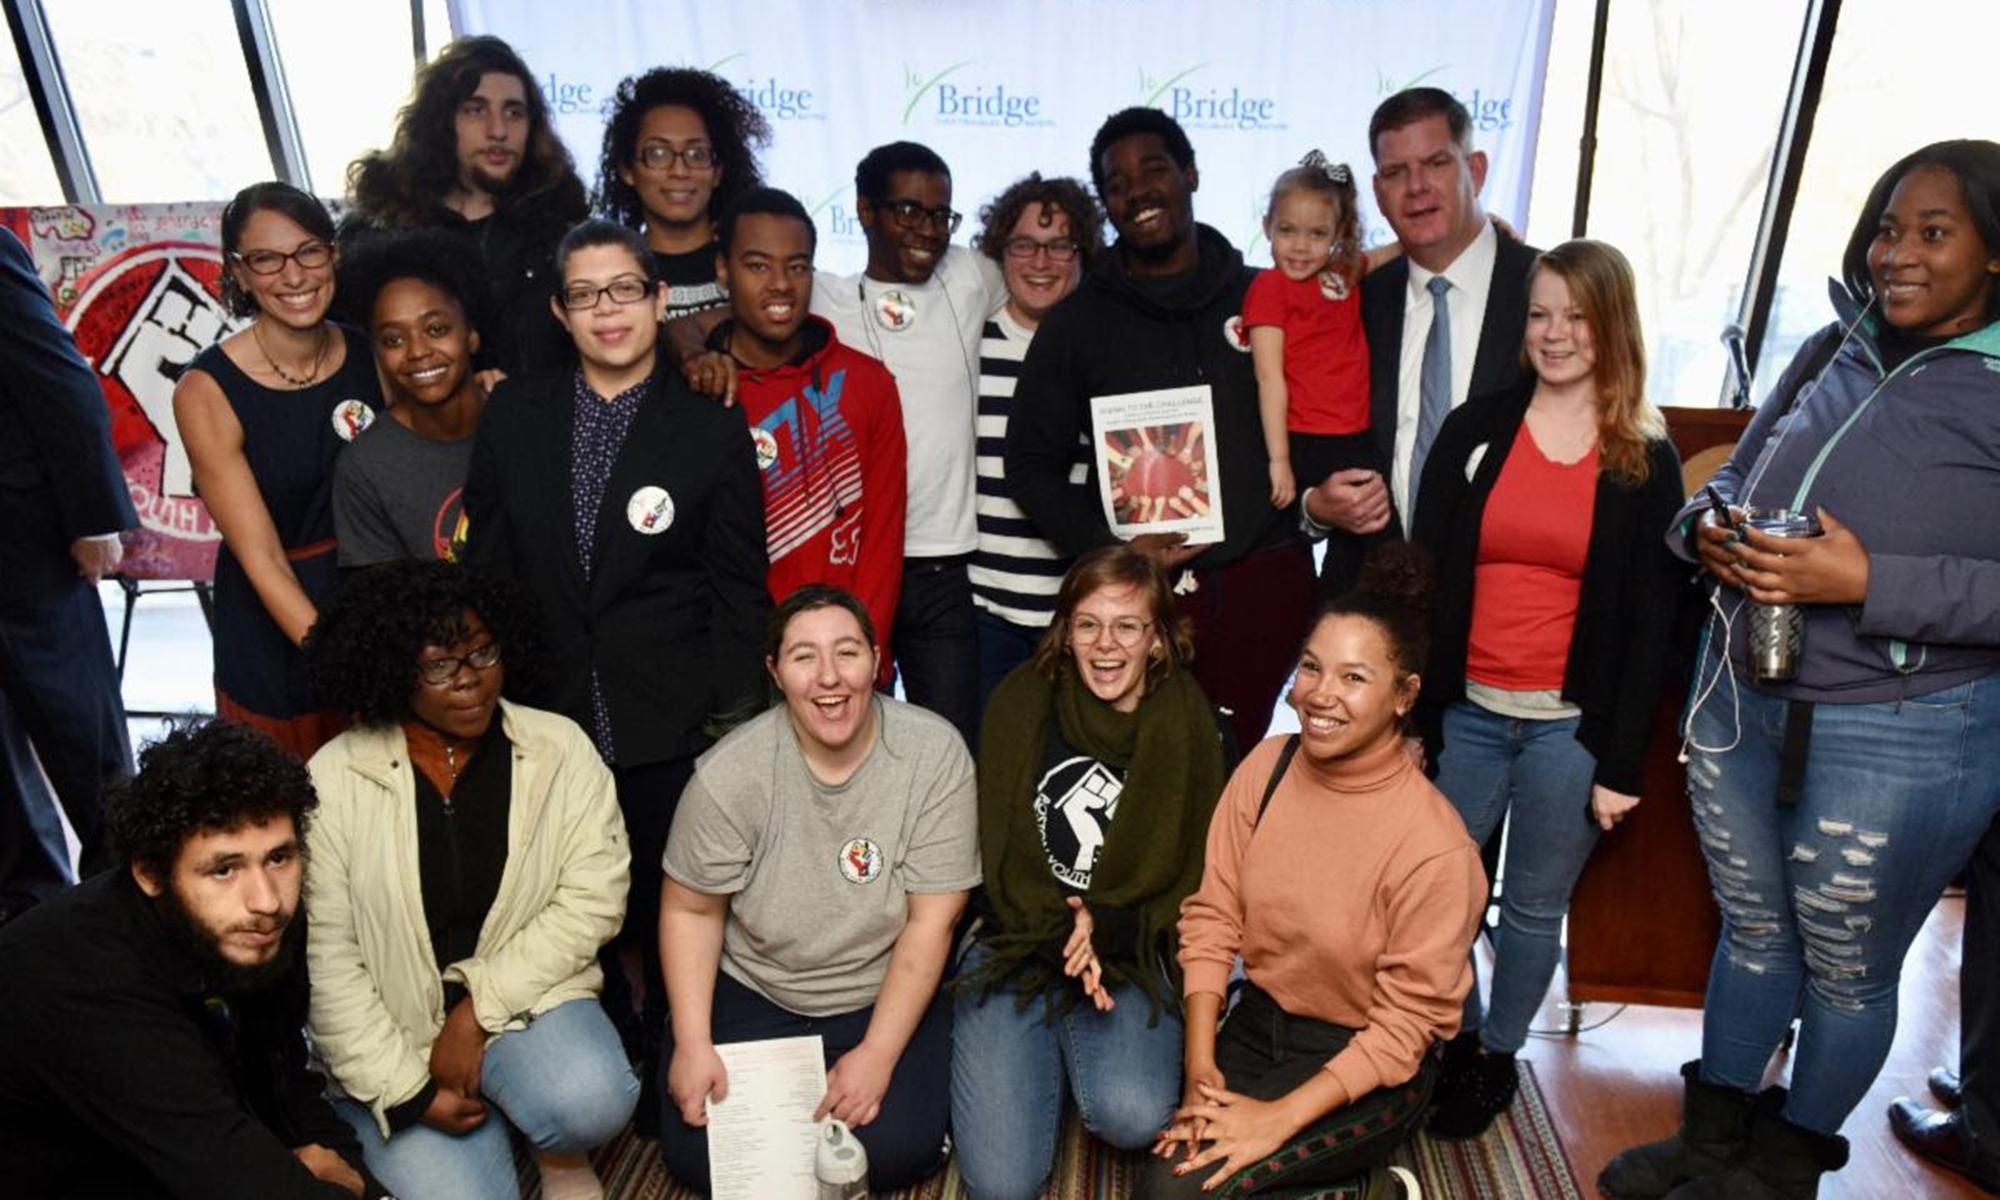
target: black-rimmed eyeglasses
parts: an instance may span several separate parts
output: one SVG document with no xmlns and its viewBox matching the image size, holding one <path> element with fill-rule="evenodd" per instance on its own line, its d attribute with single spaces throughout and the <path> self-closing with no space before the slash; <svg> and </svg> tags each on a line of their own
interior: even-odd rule
<svg viewBox="0 0 2000 1200">
<path fill-rule="evenodd" d="M 957 231 L 964 215 L 946 206 L 927 208 L 915 200 L 905 199 L 879 201 L 876 207 L 888 215 L 895 224 L 905 229 L 916 228 L 922 223 L 943 229 L 947 236 Z"/>
<path fill-rule="evenodd" d="M 489 670 L 500 662 L 502 654 L 499 642 L 490 642 L 461 656 L 449 656 L 418 660 L 418 674 L 422 682 L 434 686 L 449 684 L 458 674 L 462 666 L 471 668 L 478 672 Z"/>
<path fill-rule="evenodd" d="M 580 284 L 563 287 L 559 295 L 564 309 L 575 311 L 587 310 L 595 307 L 601 297 L 608 296 L 617 305 L 629 305 L 646 298 L 653 290 L 653 284 L 637 276 L 621 276 L 602 286 Z"/>
<path fill-rule="evenodd" d="M 690 171 L 700 171 L 716 165 L 717 159 L 714 149 L 705 145 L 694 145 L 679 149 L 663 143 L 649 143 L 639 149 L 637 157 L 639 164 L 650 170 L 662 171 L 671 169 L 676 160 L 684 162 Z"/>
</svg>

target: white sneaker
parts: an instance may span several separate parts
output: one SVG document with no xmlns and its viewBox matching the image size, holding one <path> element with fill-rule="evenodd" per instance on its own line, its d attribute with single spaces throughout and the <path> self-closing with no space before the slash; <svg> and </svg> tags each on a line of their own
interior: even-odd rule
<svg viewBox="0 0 2000 1200">
<path fill-rule="evenodd" d="M 1392 1177 L 1400 1184 L 1402 1200 L 1422 1200 L 1423 1192 L 1416 1176 L 1409 1169 L 1399 1166 L 1388 1167 Z"/>
</svg>

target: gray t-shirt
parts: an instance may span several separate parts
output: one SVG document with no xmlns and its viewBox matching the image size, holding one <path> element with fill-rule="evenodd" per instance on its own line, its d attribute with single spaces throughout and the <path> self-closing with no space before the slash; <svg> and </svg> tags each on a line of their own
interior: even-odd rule
<svg viewBox="0 0 2000 1200">
<path fill-rule="evenodd" d="M 334 487 L 334 514 L 340 567 L 358 567 L 403 559 L 456 561 L 463 546 L 462 491 L 469 470 L 474 438 L 436 442 L 418 435 L 387 414 L 358 436 L 337 460 Z"/>
<path fill-rule="evenodd" d="M 859 769 L 842 785 L 827 785 L 810 775 L 785 708 L 777 707 L 744 724 L 703 755 L 680 801 L 662 863 L 667 876 L 699 893 L 730 895 L 721 970 L 789 1011 L 814 1018 L 850 1012 L 877 1001 L 894 944 L 907 922 L 907 895 L 966 891 L 980 882 L 973 763 L 953 726 L 926 710 L 877 697 L 877 741 Z"/>
</svg>

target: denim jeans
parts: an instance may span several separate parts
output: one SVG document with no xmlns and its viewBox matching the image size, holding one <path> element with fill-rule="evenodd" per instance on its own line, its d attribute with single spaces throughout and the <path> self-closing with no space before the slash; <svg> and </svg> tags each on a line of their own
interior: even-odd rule
<svg viewBox="0 0 2000 1200">
<path fill-rule="evenodd" d="M 1155 1008 L 1141 989 L 1128 985 L 1113 990 L 1114 1009 L 1102 1014 L 1082 998 L 1069 1012 L 1047 1021 L 1044 998 L 1036 995 L 1022 1008 L 1014 991 L 1002 988 L 980 997 L 959 997 L 954 1008 L 951 1083 L 952 1121 L 961 1177 L 974 1200 L 1036 1200 L 1052 1169 L 1062 1119 L 1065 1079 L 1088 1131 L 1121 1150 L 1149 1146 L 1179 1103 L 1182 1074 L 1182 1022 L 1177 1014 Z M 987 956 L 983 944 L 974 943 L 960 971 L 975 969 Z M 1081 988 L 1065 978 L 1057 987 Z"/>
<path fill-rule="evenodd" d="M 968 746 L 975 744 L 977 713 L 980 705 L 977 618 L 968 572 L 969 555 L 905 558 L 891 647 L 907 700 L 950 720 Z"/>
<path fill-rule="evenodd" d="M 1561 929 L 1573 888 L 1598 838 L 1599 828 L 1587 813 L 1596 760 L 1575 738 L 1579 719 L 1526 720 L 1502 716 L 1466 700 L 1452 704 L 1445 713 L 1436 785 L 1458 810 L 1474 843 L 1484 844 L 1505 817 L 1511 822 L 1501 871 L 1500 926 L 1493 936 L 1494 961 L 1490 1005 L 1483 1014 L 1477 982 L 1466 996 L 1463 1028 L 1477 1031 L 1489 1051 L 1514 1054 L 1525 1042 L 1528 1028 L 1545 997 L 1561 954 Z"/>
<path fill-rule="evenodd" d="M 639 1089 L 612 1025 L 595 999 L 580 999 L 557 1006 L 521 1030 L 503 1034 L 489 1044 L 482 1059 L 481 1091 L 489 1106 L 488 1118 L 471 1133 L 456 1136 L 419 1123 L 383 1139 L 371 1109 L 348 1099 L 335 1100 L 335 1109 L 356 1132 L 369 1170 L 401 1200 L 516 1200 L 519 1192 L 507 1124 L 513 1124 L 537 1151 L 580 1154 L 610 1140 L 631 1119 Z"/>
<path fill-rule="evenodd" d="M 1834 1134 L 1876 1078 L 1893 1041 L 1900 970 L 1907 950 L 1947 883 L 1963 867 L 2000 808 L 2000 675 L 1897 702 L 1815 705 L 1802 795 L 1796 805 L 1780 806 L 1774 799 L 1788 714 L 1786 701 L 1725 680 L 1692 715 L 1688 779 L 1693 815 L 1724 922 L 1706 994 L 1701 1076 L 1707 1082 L 1753 1092 L 1792 1019 L 1801 1020 L 1785 1117 L 1809 1130 Z"/>
<path fill-rule="evenodd" d="M 979 709 L 982 722 L 986 700 L 1005 676 L 1032 656 L 1047 629 L 1016 624 L 982 608 L 977 615 L 977 630 L 979 665 Z"/>
</svg>

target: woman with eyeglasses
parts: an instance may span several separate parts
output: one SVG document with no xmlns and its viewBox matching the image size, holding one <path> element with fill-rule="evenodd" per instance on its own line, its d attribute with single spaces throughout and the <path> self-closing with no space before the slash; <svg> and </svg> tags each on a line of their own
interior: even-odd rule
<svg viewBox="0 0 2000 1200">
<path fill-rule="evenodd" d="M 658 280 L 666 286 L 668 319 L 724 309 L 728 302 L 716 278 L 716 222 L 734 199 L 763 185 L 755 149 L 770 144 L 771 127 L 757 106 L 720 76 L 691 67 L 659 67 L 621 81 L 611 105 L 603 137 L 597 190 L 606 216 L 643 233 L 655 257 Z"/>
<path fill-rule="evenodd" d="M 1177 924 L 1181 903 L 1200 883 L 1208 825 L 1226 776 L 1223 731 L 1203 691 L 1184 667 L 1194 652 L 1185 619 L 1176 614 L 1167 579 L 1149 557 L 1121 543 L 1083 554 L 1061 582 L 1053 618 L 1033 657 L 1002 680 L 986 708 L 978 767 L 980 845 L 985 881 L 974 904 L 982 919 L 960 969 L 953 1030 L 952 1107 L 961 1174 L 977 1200 L 1030 1200 L 1040 1194 L 1052 1167 L 1064 1104 L 1064 1078 L 1088 1130 L 1121 1150 L 1152 1145 L 1181 1098 L 1182 1034 Z"/>
<path fill-rule="evenodd" d="M 625 1126 L 639 1093 L 615 1031 L 596 998 L 604 980 L 595 960 L 625 912 L 629 853 L 610 777 L 584 732 L 567 718 L 503 698 L 528 691 L 542 664 L 532 618 L 520 592 L 446 563 L 405 561 L 365 569 L 338 590 L 305 644 L 314 682 L 354 723 L 309 763 L 321 807 L 307 837 L 311 1037 L 333 1080 L 336 1109 L 354 1129 L 371 1172 L 407 1200 L 518 1197 L 509 1124 L 526 1137 L 549 1200 L 601 1200 L 604 1193 L 585 1155 Z"/>
<path fill-rule="evenodd" d="M 337 579 L 332 496 L 335 457 L 372 422 L 381 404 L 373 359 L 366 337 L 327 318 L 335 293 L 334 225 L 320 201 L 289 184 L 269 181 L 242 189 L 225 208 L 221 224 L 224 306 L 248 326 L 196 354 L 174 390 L 172 410 L 196 488 L 222 535 L 214 579 L 213 644 L 217 713 L 225 719 L 261 729 L 303 760 L 340 730 L 339 717 L 316 707 L 298 648 Z M 171 457 L 164 470 L 169 482 L 176 471 Z"/>
<path fill-rule="evenodd" d="M 613 773 L 637 864 L 626 940 L 636 940 L 645 968 L 647 1050 L 663 1023 L 656 937 L 661 851 L 695 758 L 717 735 L 763 706 L 762 627 L 770 609 L 761 484 L 741 415 L 691 393 L 658 351 L 664 297 L 640 234 L 600 219 L 579 224 L 562 239 L 555 257 L 561 283 L 551 308 L 573 343 L 577 360 L 566 369 L 507 380 L 496 391 L 481 421 L 464 498 L 469 566 L 523 583 L 537 600 L 555 669 L 543 699 L 588 732 Z M 616 976 L 606 1002 L 622 1022 L 630 1006 Z"/>
</svg>

